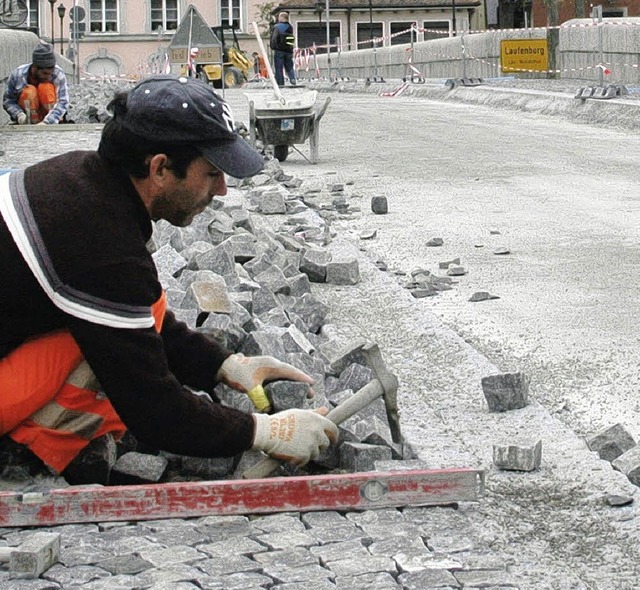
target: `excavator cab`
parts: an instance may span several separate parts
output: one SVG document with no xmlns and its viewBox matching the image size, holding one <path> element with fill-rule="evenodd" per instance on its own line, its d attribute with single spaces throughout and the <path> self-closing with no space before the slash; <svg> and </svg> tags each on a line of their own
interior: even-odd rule
<svg viewBox="0 0 640 590">
<path fill-rule="evenodd" d="M 253 58 L 241 49 L 236 32 L 237 28 L 236 22 L 212 27 L 210 28 L 222 44 L 224 68 L 223 74 L 224 78 L 224 86 L 229 88 L 240 85 L 246 81 L 253 72 L 254 64 Z M 220 66 L 212 65 L 207 65 L 202 68 L 208 68 L 211 72 L 204 70 L 208 79 L 212 81 L 215 87 L 222 87 L 222 82 L 220 72 Z M 215 78 L 210 75 L 215 73 Z"/>
</svg>

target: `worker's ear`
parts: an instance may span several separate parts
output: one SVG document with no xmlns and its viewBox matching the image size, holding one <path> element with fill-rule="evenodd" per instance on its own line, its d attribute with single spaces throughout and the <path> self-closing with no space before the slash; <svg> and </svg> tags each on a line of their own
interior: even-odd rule
<svg viewBox="0 0 640 590">
<path fill-rule="evenodd" d="M 161 154 L 156 154 L 150 158 L 148 162 L 149 172 L 149 179 L 156 184 L 163 184 L 167 181 L 167 176 L 171 170 L 170 165 L 170 161 L 167 155 L 160 153 Z"/>
</svg>

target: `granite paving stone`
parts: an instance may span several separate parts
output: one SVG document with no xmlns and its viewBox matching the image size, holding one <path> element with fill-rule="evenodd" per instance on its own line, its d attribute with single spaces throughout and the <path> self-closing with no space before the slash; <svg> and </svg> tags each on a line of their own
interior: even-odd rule
<svg viewBox="0 0 640 590">
<path fill-rule="evenodd" d="M 206 555 L 198 550 L 187 545 L 175 545 L 175 546 L 153 550 L 154 549 L 146 549 L 140 552 L 140 556 L 157 567 L 169 565 L 176 563 L 191 563 L 206 559 Z"/>
<path fill-rule="evenodd" d="M 197 562 L 197 568 L 212 576 L 228 575 L 233 573 L 242 572 L 261 572 L 262 566 L 252 559 L 241 555 L 228 555 L 225 559 L 213 558 L 206 559 L 202 561 Z"/>
<path fill-rule="evenodd" d="M 331 580 L 335 578 L 335 573 L 328 569 L 322 567 L 316 564 L 299 567 L 268 566 L 264 568 L 264 573 L 272 578 L 281 584 L 297 582 L 314 581 L 319 579 L 323 579 Z"/>
<path fill-rule="evenodd" d="M 253 556 L 253 559 L 266 567 L 288 567 L 295 568 L 310 565 L 318 565 L 318 558 L 307 549 L 298 547 L 297 548 L 275 551 L 259 553 Z"/>
<path fill-rule="evenodd" d="M 449 534 L 442 534 L 438 533 L 425 540 L 429 549 L 438 554 L 443 555 L 467 552 L 480 549 L 480 548 L 475 541 L 466 536 L 464 537 L 453 536 Z"/>
<path fill-rule="evenodd" d="M 197 545 L 197 549 L 210 557 L 223 558 L 231 554 L 238 555 L 254 556 L 255 554 L 267 551 L 265 546 L 249 538 L 240 536 L 221 541 Z"/>
<path fill-rule="evenodd" d="M 28 580 L 19 580 L 13 577 L 7 576 L 7 579 L 0 578 L 0 590 L 58 590 L 63 587 L 54 582 L 42 579 Z"/>
<path fill-rule="evenodd" d="M 141 573 L 135 576 L 134 587 L 138 587 L 145 588 L 157 584 L 169 584 L 184 581 L 189 581 L 209 577 L 200 570 L 193 566 L 184 564 L 174 564 L 170 566 L 151 569 Z"/>
<path fill-rule="evenodd" d="M 304 532 L 281 532 L 279 533 L 266 534 L 253 537 L 259 542 L 263 544 L 271 550 L 276 550 L 297 547 L 310 547 L 318 544 L 318 542 L 310 535 Z"/>
<path fill-rule="evenodd" d="M 80 585 L 68 587 L 66 590 L 131 590 L 135 588 L 133 576 L 125 575 L 119 575 L 117 576 L 112 576 Z"/>
<path fill-rule="evenodd" d="M 429 569 L 416 572 L 404 573 L 399 576 L 398 580 L 402 585 L 403 589 L 408 590 L 444 589 L 457 588 L 462 588 L 462 584 L 458 582 L 451 572 L 444 570 Z"/>
<path fill-rule="evenodd" d="M 198 587 L 204 590 L 256 590 L 260 588 L 271 588 L 273 584 L 273 580 L 269 577 L 262 574 L 251 572 L 239 572 L 226 576 L 204 579 L 198 579 Z"/>
<path fill-rule="evenodd" d="M 396 574 L 398 570 L 394 561 L 388 557 L 368 555 L 369 556 L 359 556 L 355 559 L 348 559 L 330 562 L 327 566 L 338 576 L 356 576 L 368 573 L 386 572 L 392 574 Z"/>
<path fill-rule="evenodd" d="M 308 580 L 298 583 L 297 582 L 291 583 L 280 584 L 274 587 L 278 590 L 337 590 L 335 585 L 332 581 L 322 578 L 317 580 Z"/>
<path fill-rule="evenodd" d="M 434 554 L 426 547 L 421 550 L 416 548 L 406 549 L 391 555 L 396 564 L 400 572 L 417 572 L 428 568 L 435 569 L 429 565 L 434 561 Z"/>
<path fill-rule="evenodd" d="M 403 551 L 407 551 L 416 549 L 423 550 L 427 548 L 421 536 L 414 537 L 403 535 L 396 535 L 370 543 L 367 547 L 368 552 L 373 555 L 388 555 L 392 556 L 396 553 Z"/>
<path fill-rule="evenodd" d="M 194 527 L 193 524 L 185 524 L 185 526 L 174 526 L 148 534 L 148 540 L 152 542 L 156 543 L 156 549 L 158 548 L 158 544 L 167 547 L 179 545 L 192 546 L 201 543 L 208 542 L 211 538 L 209 534 L 205 531 L 200 530 Z M 140 552 L 142 547 L 136 550 Z M 149 545 L 148 549 L 153 550 Z"/>
<path fill-rule="evenodd" d="M 360 540 L 349 540 L 341 542 L 331 543 L 309 548 L 310 552 L 315 556 L 319 557 L 321 564 L 329 564 L 332 562 L 347 559 L 357 559 L 360 557 L 365 557 L 370 554 Z"/>
<path fill-rule="evenodd" d="M 42 574 L 42 578 L 60 584 L 61 587 L 66 587 L 70 585 L 78 585 L 90 582 L 94 580 L 112 576 L 111 573 L 103 568 L 89 565 L 84 565 L 72 567 L 67 567 L 59 563 L 54 565 Z"/>
<path fill-rule="evenodd" d="M 504 570 L 475 570 L 471 571 L 457 571 L 452 574 L 465 589 L 470 586 L 475 587 L 485 587 L 492 586 L 508 588 L 517 588 L 518 586 L 509 573 Z"/>
<path fill-rule="evenodd" d="M 374 541 L 383 540 L 391 536 L 404 536 L 414 539 L 423 535 L 421 527 L 409 522 L 401 522 L 397 523 L 391 522 L 387 523 L 381 522 L 375 523 L 364 523 L 360 525 L 365 534 Z"/>
<path fill-rule="evenodd" d="M 105 570 L 114 575 L 123 574 L 136 574 L 153 567 L 153 564 L 138 555 L 132 554 L 116 556 L 104 561 L 96 563 L 96 566 Z"/>
<path fill-rule="evenodd" d="M 152 541 L 141 534 L 143 530 L 133 527 L 133 530 L 128 537 L 126 537 L 112 541 L 111 547 L 114 555 L 118 555 L 155 549 L 159 548 L 158 543 Z"/>
<path fill-rule="evenodd" d="M 381 522 L 399 522 L 404 520 L 403 512 L 394 508 L 385 508 L 381 509 L 376 509 L 359 512 L 350 512 L 346 514 L 347 519 L 351 520 L 360 526 L 367 524 Z"/>
<path fill-rule="evenodd" d="M 201 590 L 201 586 L 188 582 L 180 582 L 176 583 L 162 583 L 156 584 L 144 590 Z"/>
<path fill-rule="evenodd" d="M 335 578 L 336 590 L 401 590 L 402 586 L 395 580 L 393 576 L 388 573 L 372 573 L 359 576 L 339 576 Z"/>
<path fill-rule="evenodd" d="M 292 514 L 282 513 L 278 514 L 268 515 L 252 521 L 252 525 L 254 529 L 265 533 L 271 533 L 305 531 L 306 529 L 303 522 L 301 521 L 299 513 Z"/>
<path fill-rule="evenodd" d="M 346 516 L 336 511 L 327 510 L 327 511 L 310 512 L 301 514 L 301 520 L 306 526 L 311 528 L 316 527 L 324 527 L 344 524 L 348 522 Z"/>
<path fill-rule="evenodd" d="M 61 547 L 60 554 L 60 562 L 69 567 L 73 567 L 79 565 L 90 565 L 107 559 L 111 557 L 112 553 L 97 548 L 93 548 L 89 546 L 78 546 L 74 547 Z"/>
<path fill-rule="evenodd" d="M 323 544 L 349 540 L 361 537 L 365 535 L 361 529 L 352 523 L 346 523 L 341 525 L 337 525 L 332 527 L 314 527 L 306 531 L 308 535 L 315 539 L 318 543 Z"/>
<path fill-rule="evenodd" d="M 223 540 L 239 536 L 247 535 L 255 531 L 247 516 L 209 516 L 196 521 L 196 528 L 205 533 L 212 539 Z"/>
</svg>

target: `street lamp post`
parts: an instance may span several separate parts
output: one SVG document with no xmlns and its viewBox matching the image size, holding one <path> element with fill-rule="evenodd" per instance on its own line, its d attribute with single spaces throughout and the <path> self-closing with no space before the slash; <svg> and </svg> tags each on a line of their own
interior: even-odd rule
<svg viewBox="0 0 640 590">
<path fill-rule="evenodd" d="M 58 13 L 60 20 L 60 51 L 61 55 L 64 55 L 64 48 L 63 41 L 64 35 L 63 20 L 65 15 L 66 9 L 64 5 L 60 3 L 57 8 Z"/>
<path fill-rule="evenodd" d="M 51 10 L 51 40 L 53 49 L 55 52 L 55 45 L 54 24 L 54 7 L 56 0 L 48 0 Z"/>
<path fill-rule="evenodd" d="M 456 36 L 456 4 L 455 0 L 452 0 L 452 36 Z"/>
<path fill-rule="evenodd" d="M 331 58 L 330 35 L 330 19 L 329 0 L 326 0 L 325 4 L 326 18 L 326 35 L 327 53 L 327 57 L 328 77 L 330 81 L 332 77 L 331 66 Z"/>
</svg>

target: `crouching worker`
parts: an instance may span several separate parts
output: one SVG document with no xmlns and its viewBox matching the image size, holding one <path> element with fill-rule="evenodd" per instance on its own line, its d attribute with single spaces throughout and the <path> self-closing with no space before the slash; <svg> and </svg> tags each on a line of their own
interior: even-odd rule
<svg viewBox="0 0 640 590">
<path fill-rule="evenodd" d="M 20 125 L 27 124 L 56 124 L 61 121 L 68 109 L 69 103 L 67 80 L 63 71 L 56 63 L 54 51 L 51 45 L 41 42 L 33 51 L 31 63 L 22 65 L 17 68 L 10 74 L 3 100 L 3 107 L 13 121 Z"/>
<path fill-rule="evenodd" d="M 0 449 L 10 447 L 26 460 L 35 457 L 64 477 L 67 467 L 92 440 L 109 433 L 119 438 L 128 430 L 139 442 L 180 455 L 205 457 L 232 456 L 252 448 L 301 465 L 312 459 L 337 439 L 337 428 L 318 411 L 293 409 L 274 414 L 246 413 L 218 403 L 213 389 L 220 381 L 244 393 L 268 380 L 287 379 L 311 383 L 310 376 L 269 356 L 249 357 L 233 353 L 177 320 L 168 308 L 154 263 L 146 247 L 152 233 L 152 221 L 163 219 L 179 227 L 187 226 L 218 195 L 227 194 L 225 174 L 240 178 L 256 175 L 263 167 L 263 158 L 235 131 L 231 109 L 203 82 L 190 78 L 155 76 L 143 80 L 127 93 L 118 94 L 108 107 L 113 117 L 105 124 L 98 150 L 67 153 L 0 177 L 0 264 L 4 272 L 0 287 L 0 436 Z M 187 389 L 209 392 L 214 402 Z"/>
</svg>

